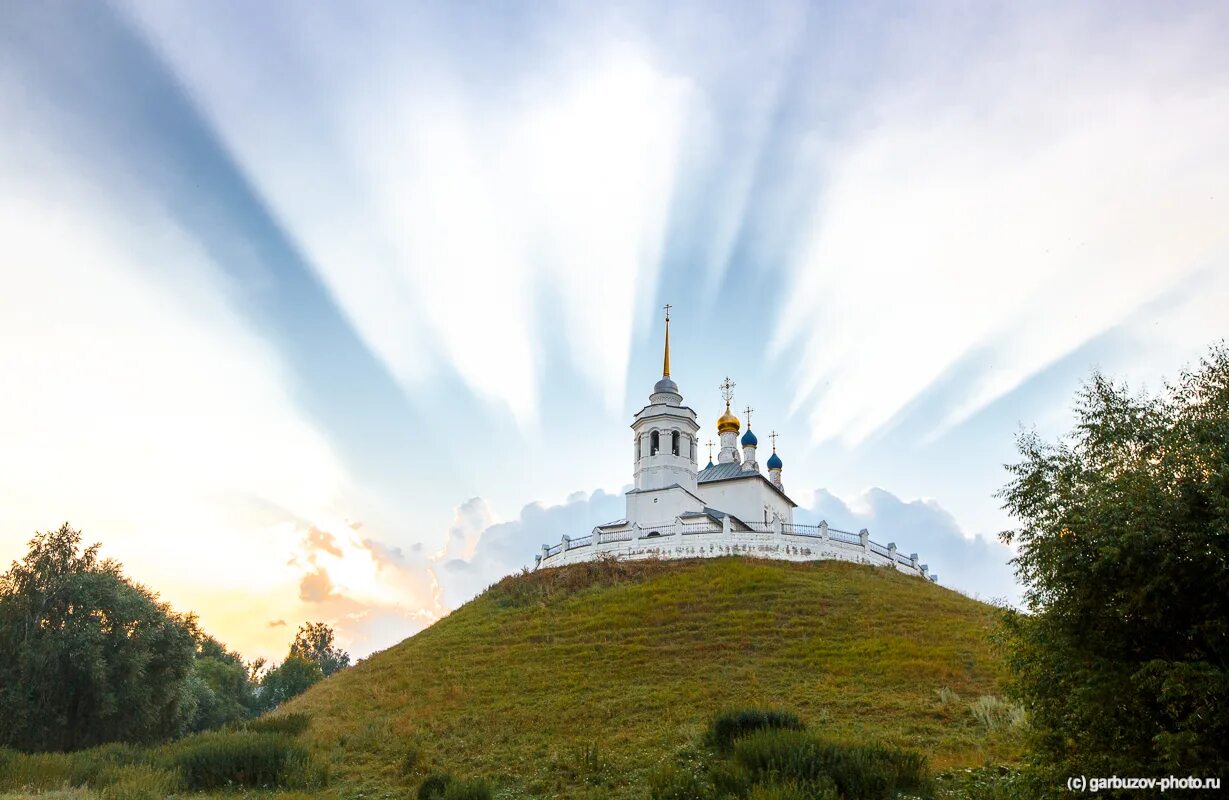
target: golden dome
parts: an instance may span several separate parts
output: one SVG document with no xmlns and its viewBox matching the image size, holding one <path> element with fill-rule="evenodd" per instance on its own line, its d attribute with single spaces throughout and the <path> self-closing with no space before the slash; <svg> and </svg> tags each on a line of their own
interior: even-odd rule
<svg viewBox="0 0 1229 800">
<path fill-rule="evenodd" d="M 740 420 L 732 413 L 727 405 L 725 412 L 717 421 L 717 428 L 719 433 L 732 432 L 738 433 L 740 427 Z"/>
</svg>

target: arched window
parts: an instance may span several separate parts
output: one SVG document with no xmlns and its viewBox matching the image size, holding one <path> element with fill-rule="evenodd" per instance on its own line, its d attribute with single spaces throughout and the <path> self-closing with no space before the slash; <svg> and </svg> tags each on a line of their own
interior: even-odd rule
<svg viewBox="0 0 1229 800">
<path fill-rule="evenodd" d="M 639 433 L 635 437 L 635 458 L 638 462 L 641 458 L 642 444 L 642 437 Z"/>
<path fill-rule="evenodd" d="M 655 430 L 651 432 L 650 439 L 650 455 L 653 456 L 658 454 L 659 450 L 659 432 Z"/>
<path fill-rule="evenodd" d="M 680 454 L 680 435 L 678 431 L 673 431 L 671 436 L 672 444 L 672 455 L 677 456 Z"/>
</svg>

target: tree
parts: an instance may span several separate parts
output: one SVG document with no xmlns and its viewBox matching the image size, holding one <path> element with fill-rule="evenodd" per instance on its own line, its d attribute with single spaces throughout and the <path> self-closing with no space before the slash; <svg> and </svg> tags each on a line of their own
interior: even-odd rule
<svg viewBox="0 0 1229 800">
<path fill-rule="evenodd" d="M 189 678 L 189 690 L 194 702 L 194 709 L 187 726 L 187 731 L 194 732 L 216 728 L 228 723 L 246 719 L 258 713 L 260 703 L 256 693 L 258 688 L 249 668 L 238 654 L 230 651 L 213 637 L 199 631 L 192 672 Z"/>
<path fill-rule="evenodd" d="M 1035 759 L 1062 774 L 1223 774 L 1229 763 L 1229 482 L 1229 350 L 1222 344 L 1158 396 L 1137 395 L 1097 374 L 1079 394 L 1076 428 L 1066 440 L 1050 444 L 1029 432 L 1018 439 L 1022 462 L 1007 467 L 1014 477 L 1000 494 L 1019 526 L 1002 536 L 1019 547 L 1015 564 L 1029 614 L 1009 614 L 1009 657 L 1017 693 L 1030 709 Z"/>
<path fill-rule="evenodd" d="M 349 665 L 350 659 L 348 653 L 334 646 L 334 631 L 324 622 L 308 623 L 301 625 L 290 648 L 290 656 L 298 656 L 316 663 L 320 666 L 322 674 L 326 677 Z"/>
<path fill-rule="evenodd" d="M 275 708 L 287 700 L 305 691 L 324 678 L 320 665 L 316 662 L 292 653 L 282 664 L 269 670 L 263 677 L 261 688 L 260 699 L 263 709 L 268 710 Z"/>
<path fill-rule="evenodd" d="M 152 593 L 124 577 L 118 562 L 98 559 L 98 544 L 80 550 L 81 534 L 66 524 L 56 531 L 35 534 L 25 557 L 0 578 L 0 744 L 27 750 L 70 750 L 112 741 L 153 742 L 173 736 L 182 729 L 193 706 L 185 681 L 192 669 L 196 633 L 194 618 L 175 614 Z"/>
</svg>

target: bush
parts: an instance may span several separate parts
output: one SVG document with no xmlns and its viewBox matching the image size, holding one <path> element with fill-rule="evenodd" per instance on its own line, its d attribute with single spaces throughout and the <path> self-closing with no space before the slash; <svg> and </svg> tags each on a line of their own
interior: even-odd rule
<svg viewBox="0 0 1229 800">
<path fill-rule="evenodd" d="M 796 783 L 823 788 L 829 780 L 840 795 L 851 800 L 890 800 L 902 792 L 929 794 L 930 786 L 923 757 L 913 752 L 870 746 L 847 746 L 824 741 L 806 733 L 794 730 L 761 730 L 744 737 L 735 744 L 733 756 L 735 762 L 745 767 L 759 782 Z"/>
<path fill-rule="evenodd" d="M 310 716 L 304 713 L 297 712 L 274 716 L 268 716 L 250 720 L 243 724 L 243 729 L 257 733 L 279 733 L 292 736 L 296 736 L 304 732 L 310 723 Z"/>
<path fill-rule="evenodd" d="M 805 726 L 795 714 L 786 711 L 746 709 L 729 711 L 717 715 L 710 725 L 707 740 L 708 744 L 720 752 L 728 753 L 734 745 L 735 740 L 753 732 L 766 729 L 803 730 Z"/>
<path fill-rule="evenodd" d="M 491 800 L 492 792 L 486 781 L 482 779 L 470 779 L 468 780 L 455 780 L 448 783 L 442 795 L 442 800 Z"/>
<path fill-rule="evenodd" d="M 420 785 L 417 794 L 418 800 L 441 800 L 447 788 L 452 782 L 452 775 L 445 773 L 436 773 L 428 776 Z"/>
<path fill-rule="evenodd" d="M 311 774 L 310 759 L 306 749 L 286 734 L 243 732 L 201 734 L 176 747 L 172 760 L 181 773 L 184 786 L 191 791 L 236 786 L 259 788 L 284 788 L 301 787 L 319 781 L 318 777 Z"/>
<path fill-rule="evenodd" d="M 160 800 L 169 796 L 179 788 L 179 777 L 175 772 L 142 765 L 133 765 L 115 769 L 106 785 L 101 792 L 101 800 Z"/>
<path fill-rule="evenodd" d="M 970 709 L 977 722 L 987 730 L 991 732 L 1006 728 L 1016 728 L 1021 727 L 1026 723 L 1027 717 L 1026 713 L 1021 706 L 1008 702 L 996 696 L 983 696 L 969 705 Z"/>
<path fill-rule="evenodd" d="M 950 772 L 937 776 L 938 796 L 946 800 L 1033 800 L 1053 793 L 1053 786 L 1022 771 L 1002 766 L 994 767 L 989 766 Z"/>
<path fill-rule="evenodd" d="M 936 692 L 940 706 L 946 706 L 959 701 L 960 699 L 959 695 L 948 687 L 943 687 L 935 691 Z"/>
<path fill-rule="evenodd" d="M 787 783 L 783 784 L 761 784 L 753 786 L 747 794 L 747 800 L 841 800 L 834 787 L 829 783 L 819 786 L 812 784 Z"/>
</svg>

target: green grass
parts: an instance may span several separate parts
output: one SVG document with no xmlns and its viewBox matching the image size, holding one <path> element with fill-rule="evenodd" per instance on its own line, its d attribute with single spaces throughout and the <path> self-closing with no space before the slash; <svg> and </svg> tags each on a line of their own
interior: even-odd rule
<svg viewBox="0 0 1229 800">
<path fill-rule="evenodd" d="M 277 778 L 256 777 L 258 783 L 278 782 L 299 797 L 413 797 L 429 774 L 453 775 L 455 794 L 489 786 L 495 798 L 649 798 L 652 776 L 708 749 L 710 720 L 734 709 L 778 709 L 796 714 L 808 731 L 830 744 L 909 750 L 924 755 L 929 772 L 966 776 L 964 769 L 1019 760 L 1019 725 L 1000 723 L 1007 711 L 988 700 L 960 700 L 1001 696 L 1001 665 L 988 643 L 996 609 L 930 583 L 889 570 L 838 562 L 793 563 L 728 558 L 681 562 L 609 562 L 578 565 L 507 578 L 425 631 L 324 681 L 261 722 L 156 748 L 112 746 L 66 755 L 22 755 L 0 750 L 0 797 L 126 798 L 235 796 L 233 788 L 210 795 L 189 794 L 190 786 L 218 785 L 215 779 L 185 780 L 184 770 L 198 763 L 255 775 L 253 764 L 270 763 Z M 782 784 L 752 792 L 764 800 L 806 794 L 801 788 Z M 265 750 L 273 740 L 294 740 L 281 757 Z M 283 790 L 246 790 L 247 795 L 286 797 Z"/>
<path fill-rule="evenodd" d="M 430 772 L 487 777 L 499 796 L 644 797 L 649 774 L 678 748 L 701 738 L 716 713 L 733 708 L 787 708 L 827 739 L 852 743 L 871 741 L 924 753 L 935 771 L 1017 760 L 1020 747 L 1012 730 L 988 731 L 963 704 L 942 704 L 936 695 L 941 688 L 968 697 L 1000 694 L 1001 665 L 988 644 L 996 609 L 935 585 L 894 571 L 838 562 L 793 563 L 729 558 L 679 562 L 624 562 L 575 565 L 506 579 L 422 633 L 331 678 L 288 705 L 313 719 L 305 738 L 330 765 L 335 782 L 355 791 L 412 790 Z"/>
</svg>

